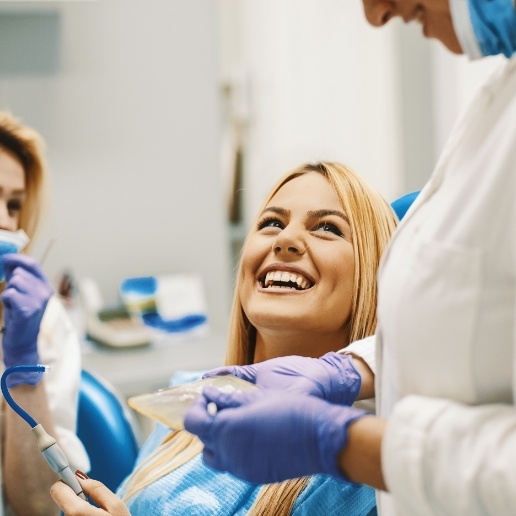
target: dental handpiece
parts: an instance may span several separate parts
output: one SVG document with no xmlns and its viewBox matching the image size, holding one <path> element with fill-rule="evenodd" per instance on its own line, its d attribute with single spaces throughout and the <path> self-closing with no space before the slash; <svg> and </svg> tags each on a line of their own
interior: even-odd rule
<svg viewBox="0 0 516 516">
<path fill-rule="evenodd" d="M 80 484 L 69 466 L 68 460 L 54 438 L 45 431 L 41 424 L 39 424 L 25 411 L 16 403 L 10 394 L 8 389 L 6 380 L 8 375 L 17 371 L 28 371 L 42 373 L 50 369 L 46 366 L 42 365 L 31 366 L 25 365 L 18 365 L 6 369 L 2 375 L 0 382 L 1 389 L 5 399 L 12 409 L 30 425 L 33 433 L 36 438 L 39 451 L 41 452 L 52 470 L 58 474 L 62 481 L 66 484 L 80 497 L 85 500 L 87 499 Z"/>
<path fill-rule="evenodd" d="M 70 469 L 68 461 L 55 439 L 45 431 L 41 424 L 38 424 L 31 429 L 37 440 L 38 448 L 53 471 L 57 473 L 63 482 L 67 484 L 78 496 L 85 500 L 87 499 L 80 484 L 74 474 Z"/>
</svg>

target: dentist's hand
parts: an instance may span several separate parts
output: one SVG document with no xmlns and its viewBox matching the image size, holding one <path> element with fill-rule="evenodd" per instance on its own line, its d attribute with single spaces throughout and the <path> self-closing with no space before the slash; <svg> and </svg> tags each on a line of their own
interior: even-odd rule
<svg viewBox="0 0 516 516">
<path fill-rule="evenodd" d="M 207 465 L 221 471 L 226 471 L 251 483 L 271 483 L 314 474 L 328 474 L 341 479 L 345 479 L 338 465 L 338 454 L 346 446 L 348 429 L 352 423 L 367 414 L 363 411 L 349 407 L 332 404 L 314 397 L 269 390 L 246 392 L 224 393 L 213 387 L 206 387 L 202 395 L 197 398 L 185 415 L 185 429 L 198 436 L 204 443 L 203 459 Z M 218 410 L 215 416 L 211 415 L 207 405 L 211 402 L 215 403 Z"/>
<path fill-rule="evenodd" d="M 337 404 L 346 405 L 352 405 L 357 398 L 361 385 L 361 377 L 354 366 L 352 356 L 330 352 L 317 359 L 299 356 L 289 356 L 277 358 L 251 365 L 243 366 L 227 366 L 211 370 L 204 374 L 204 378 L 227 374 L 241 378 L 264 388 L 282 390 L 294 393 L 315 396 Z"/>
<path fill-rule="evenodd" d="M 90 497 L 99 508 L 95 507 L 77 496 L 73 490 L 62 481 L 58 481 L 51 486 L 50 493 L 56 504 L 60 507 L 63 512 L 64 516 L 130 516 L 129 510 L 120 498 L 106 487 L 103 483 L 90 479 L 84 479 L 77 477 L 86 495 Z"/>
<path fill-rule="evenodd" d="M 16 365 L 35 365 L 40 362 L 37 345 L 40 324 L 48 302 L 53 292 L 52 288 L 46 279 L 38 263 L 32 258 L 26 255 L 18 254 L 8 254 L 3 257 L 4 263 L 6 283 L 5 289 L 0 298 L 3 303 L 4 333 L 2 338 L 3 358 L 6 368 Z M 7 380 L 10 387 L 21 384 L 37 384 L 42 378 L 41 374 L 30 372 L 12 374 Z"/>
</svg>

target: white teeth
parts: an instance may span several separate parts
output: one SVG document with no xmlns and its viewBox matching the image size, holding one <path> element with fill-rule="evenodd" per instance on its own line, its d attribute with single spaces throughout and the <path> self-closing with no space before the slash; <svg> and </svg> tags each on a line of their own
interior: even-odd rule
<svg viewBox="0 0 516 516">
<path fill-rule="evenodd" d="M 294 273 L 281 271 L 272 271 L 267 273 L 263 282 L 264 287 L 268 287 L 272 286 L 276 282 L 282 282 L 286 283 L 289 282 L 296 283 L 300 289 L 306 289 L 310 287 L 310 283 L 307 279 L 300 275 Z M 292 288 L 282 284 L 279 288 Z"/>
</svg>

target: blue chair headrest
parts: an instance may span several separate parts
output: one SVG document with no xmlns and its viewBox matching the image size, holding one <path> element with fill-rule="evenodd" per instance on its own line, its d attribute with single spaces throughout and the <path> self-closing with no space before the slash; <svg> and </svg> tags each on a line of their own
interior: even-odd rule
<svg viewBox="0 0 516 516">
<path fill-rule="evenodd" d="M 391 205 L 399 220 L 401 220 L 412 204 L 420 192 L 421 191 L 413 191 L 415 192 L 408 193 L 400 197 L 392 202 Z"/>
</svg>

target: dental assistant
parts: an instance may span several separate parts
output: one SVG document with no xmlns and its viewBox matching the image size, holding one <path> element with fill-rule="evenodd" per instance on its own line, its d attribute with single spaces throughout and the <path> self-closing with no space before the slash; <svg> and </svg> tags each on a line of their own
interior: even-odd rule
<svg viewBox="0 0 516 516">
<path fill-rule="evenodd" d="M 56 439 L 74 468 L 89 468 L 88 456 L 76 434 L 78 392 L 81 366 L 80 342 L 61 302 L 53 294 L 53 290 L 36 260 L 25 254 L 17 253 L 0 256 L 1 299 L 0 312 L 4 328 L 1 335 L 0 370 L 17 365 L 35 365 L 42 363 L 50 366 L 50 372 L 44 375 L 31 372 L 13 373 L 7 381 L 12 397 Z M 30 238 L 34 237 L 41 214 L 47 171 L 44 159 L 42 138 L 34 130 L 22 124 L 9 113 L 0 111 L 0 230 L 11 233 L 23 229 Z M 59 510 L 48 492 L 57 476 L 47 464 L 27 423 L 3 402 L 0 414 L 0 515 L 59 515 Z"/>
<path fill-rule="evenodd" d="M 398 228 L 382 260 L 379 278 L 378 325 L 376 336 L 376 367 L 370 357 L 372 342 L 357 342 L 347 349 L 358 356 L 368 357 L 371 373 L 362 374 L 362 385 L 370 383 L 375 369 L 377 416 L 327 401 L 345 385 L 346 372 L 335 359 L 331 366 L 321 359 L 298 361 L 288 357 L 232 369 L 233 373 L 267 388 L 255 393 L 233 395 L 208 388 L 186 415 L 185 426 L 205 443 L 204 460 L 208 465 L 251 481 L 272 482 L 308 474 L 324 473 L 377 487 L 380 515 L 440 515 L 497 516 L 515 514 L 516 504 L 516 242 L 516 14 L 513 0 L 362 0 L 368 22 L 380 27 L 394 17 L 420 21 L 425 36 L 439 39 L 452 53 L 465 53 L 472 59 L 503 53 L 507 59 L 478 92 L 471 105 L 457 123 L 429 181 Z M 217 404 L 218 412 L 214 417 L 206 410 L 209 402 Z"/>
</svg>

